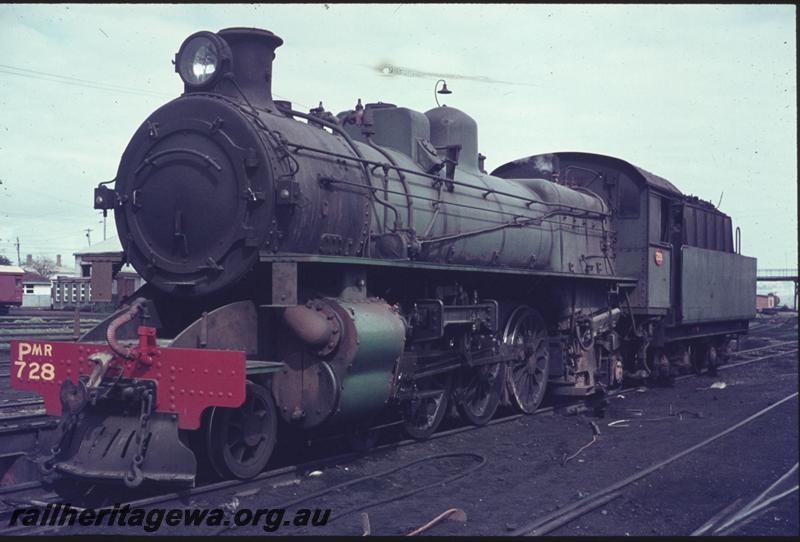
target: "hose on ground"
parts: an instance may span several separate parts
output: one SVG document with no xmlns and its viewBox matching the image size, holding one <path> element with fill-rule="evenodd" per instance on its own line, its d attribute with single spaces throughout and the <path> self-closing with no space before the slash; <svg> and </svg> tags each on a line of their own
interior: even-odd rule
<svg viewBox="0 0 800 542">
<path fill-rule="evenodd" d="M 477 462 L 470 467 L 456 474 L 440 480 L 390 496 L 386 498 L 349 508 L 330 517 L 328 523 L 347 515 L 373 507 L 402 499 L 436 486 L 442 486 L 464 477 L 475 472 L 484 466 L 488 461 L 486 457 L 480 454 L 469 452 L 452 452 L 426 456 L 383 471 L 363 476 L 302 496 L 276 507 L 285 510 L 302 502 L 369 480 L 385 476 L 420 463 L 447 458 L 464 457 L 473 458 Z M 235 527 L 235 525 L 229 525 L 217 531 L 213 535 L 218 535 Z"/>
</svg>

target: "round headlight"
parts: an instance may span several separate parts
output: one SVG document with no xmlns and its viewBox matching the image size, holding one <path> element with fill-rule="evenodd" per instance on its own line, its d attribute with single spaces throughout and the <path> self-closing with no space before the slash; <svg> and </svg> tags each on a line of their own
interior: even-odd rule
<svg viewBox="0 0 800 542">
<path fill-rule="evenodd" d="M 193 87 L 200 87 L 205 86 L 213 82 L 221 71 L 223 61 L 230 56 L 227 46 L 222 39 L 210 32 L 201 32 L 191 36 L 185 40 L 176 56 L 176 70 L 186 85 Z"/>
</svg>

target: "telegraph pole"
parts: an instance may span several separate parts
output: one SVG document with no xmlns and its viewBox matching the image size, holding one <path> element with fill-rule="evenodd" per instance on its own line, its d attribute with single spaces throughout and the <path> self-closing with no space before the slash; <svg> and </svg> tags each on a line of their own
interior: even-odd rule
<svg viewBox="0 0 800 542">
<path fill-rule="evenodd" d="M 90 232 L 94 231 L 90 228 L 86 228 L 88 229 L 84 230 L 86 233 L 87 240 L 90 247 L 91 243 Z"/>
<path fill-rule="evenodd" d="M 16 248 L 18 259 L 18 266 L 21 266 L 20 247 L 20 241 L 18 236 L 16 239 Z"/>
</svg>

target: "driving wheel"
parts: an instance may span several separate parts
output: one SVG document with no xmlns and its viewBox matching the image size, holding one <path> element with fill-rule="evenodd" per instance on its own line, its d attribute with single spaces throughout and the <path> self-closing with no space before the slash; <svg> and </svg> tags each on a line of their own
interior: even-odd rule
<svg viewBox="0 0 800 542">
<path fill-rule="evenodd" d="M 535 412 L 544 397 L 549 369 L 549 349 L 547 329 L 543 318 L 536 310 L 529 307 L 519 306 L 510 316 L 504 332 L 503 343 L 512 347 L 513 360 L 508 362 L 507 377 L 507 384 L 510 397 L 515 408 L 521 412 L 528 414 Z"/>
<path fill-rule="evenodd" d="M 417 383 L 417 392 L 414 398 L 403 405 L 403 430 L 409 437 L 420 440 L 426 439 L 435 432 L 441 423 L 447 410 L 453 382 L 452 373 L 448 372 L 420 379 Z"/>
</svg>

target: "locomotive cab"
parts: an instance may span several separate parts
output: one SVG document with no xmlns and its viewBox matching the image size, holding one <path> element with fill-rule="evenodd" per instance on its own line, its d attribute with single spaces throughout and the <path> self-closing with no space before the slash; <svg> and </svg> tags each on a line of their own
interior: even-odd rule
<svg viewBox="0 0 800 542">
<path fill-rule="evenodd" d="M 633 355 L 641 365 L 629 369 L 668 374 L 692 368 L 712 367 L 726 356 L 730 339 L 747 331 L 750 319 L 755 317 L 756 259 L 740 255 L 740 247 L 733 242 L 731 219 L 712 204 L 684 194 L 667 180 L 617 158 L 587 153 L 560 152 L 527 157 L 501 166 L 492 173 L 509 179 L 537 175 L 546 176 L 557 182 L 590 190 L 604 198 L 613 211 L 618 253 L 615 268 L 618 273 L 637 277 L 638 283 L 626 300 L 642 334 L 652 347 Z"/>
</svg>

